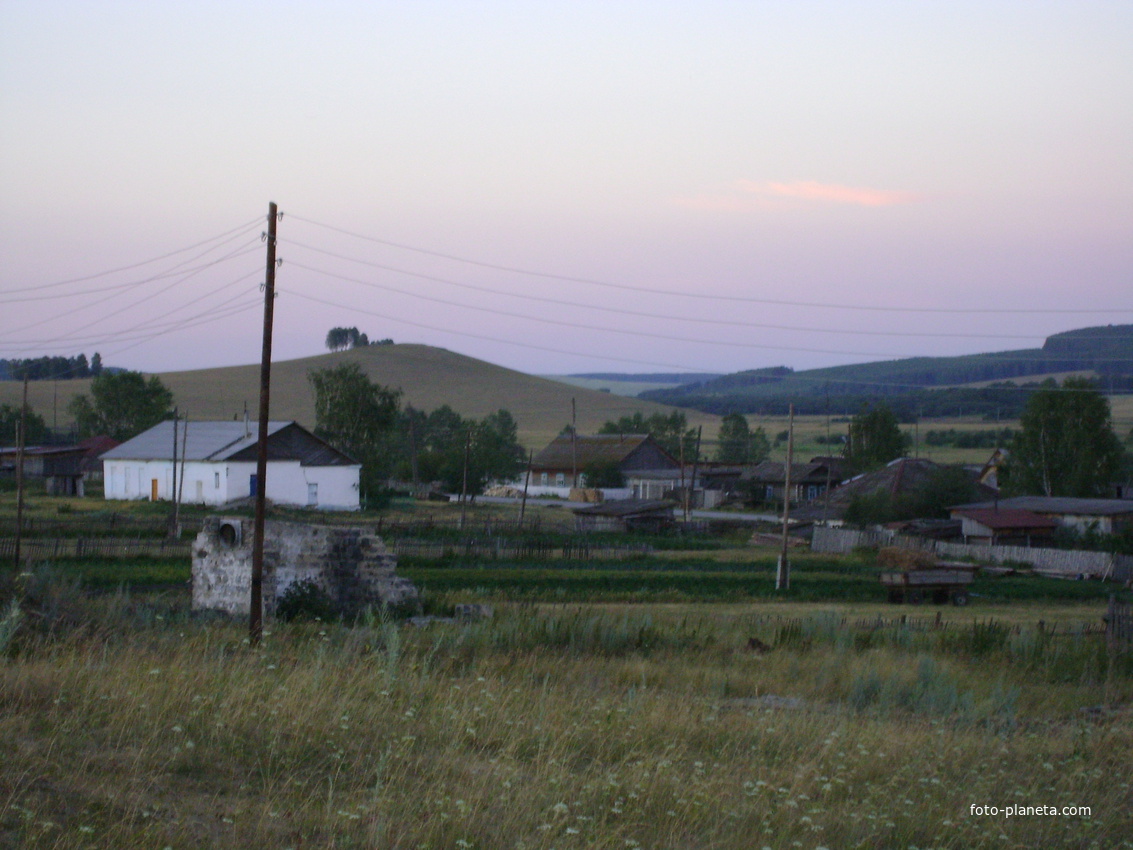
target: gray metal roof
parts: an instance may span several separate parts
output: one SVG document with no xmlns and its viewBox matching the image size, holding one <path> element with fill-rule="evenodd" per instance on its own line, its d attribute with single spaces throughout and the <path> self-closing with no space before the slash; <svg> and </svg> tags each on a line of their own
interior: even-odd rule
<svg viewBox="0 0 1133 850">
<path fill-rule="evenodd" d="M 247 424 L 243 421 L 190 421 L 186 424 L 183 420 L 178 424 L 177 457 L 182 457 L 182 441 L 184 441 L 184 459 L 188 461 L 216 461 L 223 460 L 258 442 L 258 424 L 254 422 Z M 173 456 L 173 420 L 164 421 L 101 455 L 103 460 L 171 460 Z M 269 436 L 292 424 L 290 421 L 272 421 L 267 424 Z"/>
<path fill-rule="evenodd" d="M 1042 514 L 1052 514 L 1102 516 L 1133 514 L 1133 500 L 1034 496 L 1017 496 L 993 501 L 987 501 L 951 507 L 950 510 L 999 508 L 1004 509 L 1019 509 Z"/>
</svg>

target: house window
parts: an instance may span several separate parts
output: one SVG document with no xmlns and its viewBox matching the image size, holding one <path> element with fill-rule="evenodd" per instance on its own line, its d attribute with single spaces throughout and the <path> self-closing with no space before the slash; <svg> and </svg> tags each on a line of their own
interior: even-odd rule
<svg viewBox="0 0 1133 850">
<path fill-rule="evenodd" d="M 560 472 L 556 474 L 556 486 L 560 486 L 560 487 L 565 485 L 565 473 Z"/>
<path fill-rule="evenodd" d="M 548 483 L 548 473 L 542 471 L 541 475 L 540 482 L 542 486 L 546 486 Z"/>
<path fill-rule="evenodd" d="M 807 497 L 808 501 L 812 501 L 818 497 L 819 493 L 819 489 L 817 485 L 808 485 L 807 490 Z"/>
<path fill-rule="evenodd" d="M 316 506 L 318 503 L 318 483 L 307 483 L 307 506 Z"/>
<path fill-rule="evenodd" d="M 214 489 L 219 490 L 221 486 L 220 481 L 220 472 L 214 472 Z"/>
</svg>

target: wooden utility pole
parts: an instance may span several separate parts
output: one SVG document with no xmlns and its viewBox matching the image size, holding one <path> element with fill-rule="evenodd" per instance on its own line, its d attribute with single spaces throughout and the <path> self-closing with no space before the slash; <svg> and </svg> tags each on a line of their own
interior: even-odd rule
<svg viewBox="0 0 1133 850">
<path fill-rule="evenodd" d="M 776 579 L 776 590 L 785 590 L 789 588 L 790 574 L 788 558 L 788 536 L 791 493 L 791 475 L 793 460 L 793 427 L 794 407 L 792 403 L 789 408 L 789 419 L 787 457 L 785 468 L 784 501 L 782 539 L 782 548 L 778 564 Z"/>
<path fill-rule="evenodd" d="M 577 438 L 576 415 L 576 399 L 572 397 L 571 404 L 572 408 L 571 429 L 572 455 L 572 487 L 578 488 L 579 484 L 578 480 L 577 457 Z"/>
<path fill-rule="evenodd" d="M 270 400 L 270 378 L 276 256 L 276 228 L 278 215 L 276 203 L 270 202 L 269 206 L 267 231 L 265 237 L 267 251 L 264 290 L 264 310 L 260 381 L 256 493 L 249 629 L 250 642 L 255 646 L 261 640 L 263 628 L 263 602 L 262 598 L 264 539 L 266 499 L 267 446 Z"/>
<path fill-rule="evenodd" d="M 28 390 L 28 378 L 25 372 L 23 384 L 23 392 L 17 444 L 17 455 L 16 474 L 17 496 L 16 530 L 14 550 L 14 572 L 18 573 L 20 563 L 22 535 L 22 521 L 24 498 L 24 457 L 26 441 L 27 417 L 28 404 L 27 400 Z"/>
<path fill-rule="evenodd" d="M 416 499 L 420 494 L 419 472 L 417 451 L 416 432 L 416 425 L 415 412 L 412 406 L 408 406 L 406 412 L 409 422 L 410 459 L 411 467 L 411 474 L 413 489 L 413 494 Z"/>
<path fill-rule="evenodd" d="M 463 530 L 465 526 L 466 504 L 468 484 L 468 475 L 470 452 L 472 437 L 472 432 L 470 429 L 467 433 L 464 455 L 461 498 L 460 499 L 461 504 L 460 529 Z"/>
<path fill-rule="evenodd" d="M 701 446 L 702 426 L 698 426 L 692 474 L 689 486 L 690 494 L 695 492 L 696 484 L 699 471 L 699 463 Z M 691 506 L 695 509 L 695 503 Z"/>
<path fill-rule="evenodd" d="M 519 520 L 521 528 L 524 520 L 527 497 L 531 474 L 531 469 L 533 461 L 533 449 L 529 451 L 529 456 L 526 473 L 523 493 L 521 503 L 521 508 Z"/>
<path fill-rule="evenodd" d="M 187 434 L 189 422 L 188 414 L 186 414 L 183 422 L 181 441 L 180 468 L 180 475 L 174 505 L 174 526 L 176 538 L 180 538 L 181 529 L 180 528 L 179 516 L 180 506 L 182 502 L 183 491 L 185 476 L 185 468 L 187 440 Z"/>
<path fill-rule="evenodd" d="M 169 496 L 173 505 L 170 516 L 167 535 L 170 539 L 176 536 L 177 513 L 176 508 L 178 476 L 178 425 L 179 411 L 176 406 L 174 410 L 173 423 L 172 464 L 172 487 Z"/>
</svg>

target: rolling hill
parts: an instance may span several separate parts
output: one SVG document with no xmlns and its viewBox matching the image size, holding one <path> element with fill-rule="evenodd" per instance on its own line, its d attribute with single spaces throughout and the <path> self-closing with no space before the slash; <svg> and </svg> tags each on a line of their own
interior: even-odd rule
<svg viewBox="0 0 1133 850">
<path fill-rule="evenodd" d="M 714 412 L 781 412 L 790 403 L 807 412 L 856 411 L 863 402 L 885 396 L 892 407 L 906 408 L 943 415 L 949 410 L 980 407 L 1017 415 L 1024 393 L 1005 393 L 987 385 L 1008 382 L 1019 384 L 1040 382 L 1048 376 L 1083 373 L 1099 378 L 1102 385 L 1119 392 L 1133 391 L 1133 325 L 1115 325 L 1070 331 L 1050 336 L 1042 348 L 948 357 L 920 357 L 799 371 L 783 367 L 742 371 L 711 380 L 643 393 L 641 397 L 662 403 Z"/>
<path fill-rule="evenodd" d="M 671 408 L 654 403 L 577 387 L 511 370 L 443 349 L 415 344 L 373 346 L 272 363 L 271 417 L 275 419 L 293 419 L 307 426 L 314 425 L 314 400 L 307 378 L 308 371 L 357 361 L 373 382 L 403 390 L 403 403 L 427 411 L 447 404 L 463 416 L 478 418 L 503 407 L 509 410 L 518 422 L 520 440 L 526 447 L 538 449 L 551 440 L 571 419 L 571 400 L 575 398 L 579 432 L 593 432 L 605 422 L 640 410 L 646 415 Z M 246 406 L 254 419 L 258 409 L 259 365 L 252 365 L 163 373 L 158 376 L 173 391 L 177 405 L 193 419 L 227 419 L 242 416 Z M 89 391 L 90 379 L 64 381 L 36 381 L 29 383 L 29 405 L 51 425 L 66 426 L 72 420 L 66 408 L 72 397 Z M 18 405 L 22 384 L 14 380 L 0 382 L 0 404 Z M 706 435 L 715 434 L 717 418 L 713 415 L 688 412 L 690 425 L 704 424 Z"/>
</svg>

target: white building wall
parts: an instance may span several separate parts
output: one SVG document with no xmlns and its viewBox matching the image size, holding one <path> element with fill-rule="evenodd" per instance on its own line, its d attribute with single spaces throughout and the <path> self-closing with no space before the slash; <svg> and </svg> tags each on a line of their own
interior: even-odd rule
<svg viewBox="0 0 1133 850">
<path fill-rule="evenodd" d="M 360 466 L 303 467 L 296 461 L 271 461 L 267 466 L 267 498 L 275 503 L 338 510 L 358 510 L 360 506 L 359 484 Z M 252 495 L 251 480 L 257 465 L 251 462 L 228 463 L 195 461 L 184 464 L 184 484 L 178 483 L 183 503 L 220 505 Z M 172 465 L 170 461 L 104 460 L 105 498 L 109 500 L 150 500 L 153 494 L 153 480 L 157 480 L 157 499 L 172 500 Z"/>
</svg>

